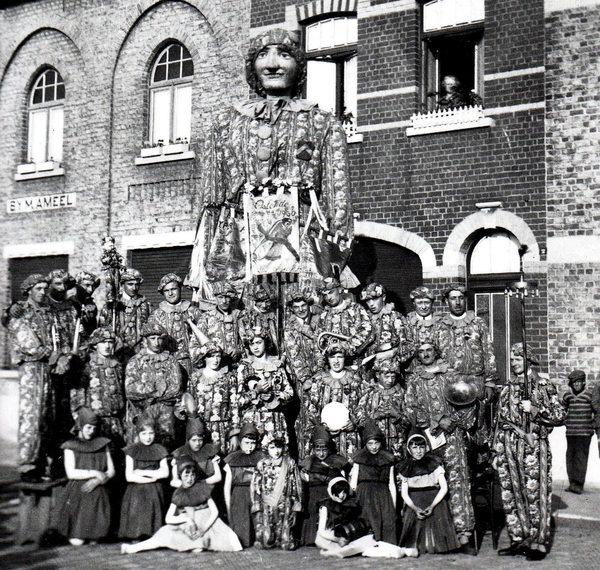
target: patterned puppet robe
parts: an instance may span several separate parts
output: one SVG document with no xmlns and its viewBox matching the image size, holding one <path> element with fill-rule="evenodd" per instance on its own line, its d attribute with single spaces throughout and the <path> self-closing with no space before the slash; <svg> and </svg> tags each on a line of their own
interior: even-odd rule
<svg viewBox="0 0 600 570">
<path fill-rule="evenodd" d="M 250 356 L 241 361 L 238 370 L 238 383 L 237 390 L 240 424 L 252 423 L 264 432 L 278 431 L 286 435 L 286 442 L 289 441 L 287 424 L 284 411 L 291 401 L 293 396 L 293 391 L 282 361 L 275 357 L 267 356 L 265 360 Z M 254 383 L 249 377 L 255 376 L 261 379 L 266 379 L 271 383 L 272 389 L 265 393 L 259 395 L 254 388 Z"/>
<path fill-rule="evenodd" d="M 182 382 L 180 366 L 172 355 L 166 352 L 154 353 L 146 349 L 131 358 L 126 368 L 125 379 L 125 393 L 127 401 L 127 437 L 129 445 L 134 443 L 135 431 L 132 423 L 133 417 L 143 413 L 153 414 L 156 418 L 156 440 L 168 449 L 173 449 L 175 434 L 175 421 L 173 412 L 174 406 L 181 395 L 181 386 Z"/>
<path fill-rule="evenodd" d="M 406 362 L 413 356 L 415 349 L 413 338 L 413 334 L 407 319 L 400 313 L 396 311 L 393 303 L 386 303 L 380 312 L 375 314 L 368 312 L 372 325 L 374 338 L 372 343 L 366 348 L 366 354 L 370 355 L 375 353 L 378 346 L 386 344 L 391 344 L 398 347 L 397 356 L 398 360 L 402 363 Z"/>
<path fill-rule="evenodd" d="M 525 414 L 519 405 L 523 399 L 523 376 L 516 377 L 512 375 L 500 392 L 498 408 L 497 431 L 494 443 L 496 454 L 495 464 L 501 485 L 507 532 L 512 542 L 546 546 L 549 542 L 551 529 L 552 467 L 552 457 L 548 437 L 553 427 L 564 423 L 566 412 L 561 403 L 556 388 L 549 380 L 542 378 L 533 370 L 529 370 L 530 384 L 530 398 L 533 413 Z M 525 430 L 526 416 L 530 418 L 528 431 L 533 437 L 533 447 L 529 446 L 523 437 L 517 433 L 514 426 Z"/>
<path fill-rule="evenodd" d="M 217 307 L 216 307 L 201 314 L 198 324 L 201 331 L 213 342 L 219 345 L 223 350 L 225 355 L 232 356 L 237 354 L 238 356 L 242 354 L 243 347 L 239 333 L 239 328 L 238 321 L 240 312 L 237 308 L 226 314 Z M 201 346 L 196 336 L 191 336 L 189 349 L 193 364 L 197 366 L 201 359 L 200 350 Z"/>
<path fill-rule="evenodd" d="M 54 408 L 50 380 L 50 368 L 49 359 L 52 353 L 51 326 L 52 320 L 48 306 L 36 306 L 26 301 L 23 306 L 25 312 L 19 319 L 10 319 L 9 330 L 11 345 L 11 359 L 13 366 L 19 366 L 19 414 L 18 437 L 18 461 L 20 466 L 33 466 L 45 460 L 46 454 L 50 451 L 49 432 L 54 420 Z"/>
<path fill-rule="evenodd" d="M 285 455 L 277 462 L 270 457 L 265 458 L 258 462 L 257 466 L 252 478 L 250 489 L 256 536 L 256 541 L 262 548 L 271 548 L 277 546 L 286 550 L 293 550 L 296 546 L 296 540 L 294 536 L 294 530 L 299 512 L 302 510 L 302 486 L 299 471 L 294 460 Z"/>
<path fill-rule="evenodd" d="M 302 398 L 302 404 L 304 411 L 305 422 L 301 439 L 304 443 L 304 448 L 299 450 L 300 458 L 310 455 L 311 436 L 315 426 L 322 425 L 321 418 L 321 412 L 326 405 L 332 402 L 340 402 L 348 409 L 350 419 L 355 427 L 349 431 L 340 431 L 338 435 L 332 433 L 332 438 L 340 455 L 349 457 L 360 448 L 360 440 L 358 432 L 358 406 L 363 390 L 363 379 L 359 373 L 349 368 L 345 368 L 342 378 L 333 378 L 328 370 L 322 370 L 318 372 L 309 380 L 304 383 L 304 392 Z"/>
<path fill-rule="evenodd" d="M 225 366 L 216 371 L 209 370 L 205 368 L 193 370 L 188 386 L 188 391 L 193 395 L 198 407 L 198 414 L 204 421 L 214 443 L 219 443 L 222 450 L 227 448 L 228 439 L 227 434 L 231 428 L 240 426 L 237 396 L 237 376 Z"/>
<path fill-rule="evenodd" d="M 158 323 L 164 327 L 169 337 L 166 342 L 173 346 L 168 346 L 169 351 L 174 355 L 176 359 L 189 376 L 192 370 L 192 366 L 190 354 L 190 339 L 191 335 L 189 327 L 186 321 L 191 320 L 194 324 L 198 325 L 202 317 L 202 311 L 198 308 L 193 306 L 189 300 L 184 300 L 176 304 L 171 304 L 166 301 L 162 301 L 157 309 L 152 312 L 148 318 L 148 322 L 154 322 Z"/>
<path fill-rule="evenodd" d="M 77 386 L 71 389 L 70 396 L 70 405 L 72 415 L 82 406 L 90 408 L 100 419 L 100 434 L 106 436 L 117 446 L 122 446 L 125 442 L 124 418 L 125 414 L 124 378 L 122 363 L 114 358 L 106 358 L 93 351 L 84 369 Z"/>
<path fill-rule="evenodd" d="M 471 489 L 471 471 L 469 465 L 469 438 L 467 434 L 476 424 L 477 409 L 475 405 L 456 408 L 448 403 L 444 395 L 446 386 L 454 381 L 455 377 L 448 369 L 447 364 L 441 360 L 437 360 L 433 365 L 427 368 L 418 363 L 409 377 L 405 397 L 405 419 L 412 427 L 436 429 L 443 418 L 451 420 L 451 432 L 444 431 L 446 443 L 431 453 L 441 458 L 447 475 L 449 505 L 456 532 L 460 535 L 469 536 L 475 528 L 475 520 Z"/>
<path fill-rule="evenodd" d="M 203 192 L 204 212 L 211 215 L 208 223 L 200 225 L 192 257 L 192 265 L 189 277 L 190 285 L 195 288 L 202 288 L 202 260 L 208 258 L 210 246 L 215 234 L 218 217 L 215 210 L 205 210 L 208 204 L 222 205 L 226 201 L 238 202 L 242 188 L 247 183 L 257 187 L 266 177 L 287 181 L 300 188 L 299 218 L 301 233 L 307 221 L 310 202 L 307 189 L 313 187 L 331 233 L 338 231 L 349 238 L 353 237 L 353 222 L 346 140 L 346 136 L 340 121 L 331 114 L 318 108 L 315 103 L 294 98 L 288 99 L 248 101 L 227 109 L 218 116 L 209 133 L 204 154 L 203 173 Z M 318 277 L 313 266 L 306 269 L 304 278 L 309 282 Z M 312 225 L 318 227 L 313 216 Z M 306 255 L 307 248 L 301 248 Z"/>
<path fill-rule="evenodd" d="M 392 453 L 399 459 L 404 458 L 404 427 L 403 414 L 405 389 L 398 383 L 389 388 L 381 386 L 377 381 L 364 385 L 362 396 L 358 404 L 358 422 L 363 426 L 366 421 L 370 419 L 374 421 L 383 432 L 386 442 L 385 448 Z"/>
<path fill-rule="evenodd" d="M 142 340 L 141 331 L 143 326 L 147 321 L 151 311 L 150 305 L 144 296 L 138 296 L 134 298 L 122 295 L 117 302 L 116 309 L 115 332 L 121 340 L 123 344 L 122 350 L 126 364 L 129 358 L 140 351 L 142 347 Z M 111 306 L 105 305 L 100 313 L 99 320 L 99 326 L 113 328 L 113 315 Z"/>
<path fill-rule="evenodd" d="M 461 379 L 476 386 L 479 399 L 483 399 L 485 386 L 495 388 L 498 375 L 491 337 L 488 328 L 483 319 L 476 316 L 474 312 L 468 310 L 463 318 L 455 319 L 448 313 L 435 324 L 434 343 L 439 349 L 442 357 L 456 375 L 457 380 Z"/>
</svg>

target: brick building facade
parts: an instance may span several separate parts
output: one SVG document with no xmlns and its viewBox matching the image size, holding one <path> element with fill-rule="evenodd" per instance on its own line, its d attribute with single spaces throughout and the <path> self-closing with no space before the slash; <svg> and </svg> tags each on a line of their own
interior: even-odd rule
<svg viewBox="0 0 600 570">
<path fill-rule="evenodd" d="M 519 272 L 514 264 L 516 247 L 528 245 L 523 260 L 526 279 L 538 281 L 540 296 L 527 299 L 528 337 L 550 375 L 563 382 L 573 366 L 589 371 L 595 381 L 600 358 L 598 327 L 600 276 L 597 170 L 598 73 L 594 73 L 599 44 L 600 0 L 465 1 L 443 0 L 219 0 L 140 0 L 36 0 L 14 3 L 0 11 L 0 115 L 4 129 L 0 145 L 0 183 L 8 208 L 25 208 L 23 198 L 75 194 L 74 206 L 21 213 L 3 212 L 0 234 L 4 255 L 0 286 L 6 304 L 11 297 L 11 274 L 23 259 L 48 255 L 68 255 L 69 270 L 98 269 L 100 236 L 113 234 L 121 251 L 135 261 L 137 253 L 190 247 L 198 210 L 199 153 L 206 129 L 220 104 L 247 97 L 241 58 L 248 38 L 270 27 L 302 28 L 306 40 L 334 20 L 352 30 L 336 45 L 319 44 L 309 58 L 324 65 L 336 64 L 337 113 L 348 118 L 351 166 L 357 238 L 353 267 L 362 280 L 382 280 L 400 306 L 409 310 L 408 292 L 421 282 L 440 292 L 448 281 L 466 280 L 473 292 L 472 305 L 493 324 L 501 362 L 506 366 L 506 346 L 519 336 L 517 306 L 503 294 L 504 284 Z M 184 46 L 192 59 L 190 142 L 171 154 L 144 156 L 144 141 L 152 139 L 152 72 L 162 51 L 173 43 Z M 59 72 L 65 84 L 63 158 L 52 170 L 21 174 L 18 167 L 28 164 L 28 119 L 32 110 L 30 95 L 37 77 L 48 67 Z M 484 109 L 470 108 L 464 113 L 437 113 L 441 77 L 451 71 L 483 97 Z M 501 268 L 481 254 L 480 244 L 496 239 L 511 246 L 512 265 Z M 466 63 L 453 67 L 458 52 Z"/>
</svg>

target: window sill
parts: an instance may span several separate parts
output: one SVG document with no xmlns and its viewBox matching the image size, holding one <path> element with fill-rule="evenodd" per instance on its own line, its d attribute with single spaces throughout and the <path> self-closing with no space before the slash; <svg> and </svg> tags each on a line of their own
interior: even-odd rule
<svg viewBox="0 0 600 570">
<path fill-rule="evenodd" d="M 411 118 L 411 127 L 407 127 L 406 136 L 415 136 L 436 133 L 488 127 L 494 126 L 494 120 L 489 117 L 485 117 L 482 106 L 477 106 L 473 107 L 466 107 L 455 109 L 447 109 L 438 111 L 434 111 L 424 114 L 414 114 Z"/>
<path fill-rule="evenodd" d="M 347 142 L 348 144 L 361 143 L 363 142 L 363 134 L 358 133 L 360 134 L 354 134 L 347 137 Z"/>
<path fill-rule="evenodd" d="M 60 176 L 64 176 L 64 168 L 61 167 L 60 163 L 53 161 L 46 161 L 48 162 L 36 163 L 30 163 L 22 164 L 17 166 L 17 172 L 13 178 L 17 181 L 28 180 L 49 177 Z"/>
<path fill-rule="evenodd" d="M 135 158 L 135 163 L 137 166 L 141 165 L 182 160 L 186 160 L 195 158 L 195 152 L 189 150 L 189 144 L 183 143 L 176 143 L 178 144 L 173 144 L 141 149 L 140 156 Z"/>
</svg>

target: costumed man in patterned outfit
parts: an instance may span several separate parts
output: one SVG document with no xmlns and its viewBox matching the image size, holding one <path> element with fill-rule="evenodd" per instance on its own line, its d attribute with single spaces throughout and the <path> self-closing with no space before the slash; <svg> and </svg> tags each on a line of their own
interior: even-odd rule
<svg viewBox="0 0 600 570">
<path fill-rule="evenodd" d="M 270 331 L 271 339 L 271 343 L 277 353 L 279 353 L 277 316 L 273 309 L 273 301 L 269 292 L 266 286 L 262 284 L 257 284 L 253 286 L 251 295 L 253 306 L 245 309 L 241 311 L 238 319 L 239 333 L 242 339 L 247 338 L 251 330 L 257 327 L 261 327 Z"/>
<path fill-rule="evenodd" d="M 101 312 L 98 325 L 111 327 L 115 332 L 122 342 L 121 355 L 125 365 L 130 358 L 141 350 L 142 336 L 142 328 L 148 319 L 151 311 L 149 302 L 138 291 L 143 280 L 142 275 L 137 269 L 128 268 L 119 276 L 122 289 L 121 294 L 114 307 L 106 305 Z"/>
<path fill-rule="evenodd" d="M 124 381 L 123 366 L 114 356 L 116 336 L 110 328 L 104 327 L 95 330 L 89 338 L 88 343 L 91 351 L 89 360 L 86 364 L 78 386 L 72 389 L 70 394 L 71 412 L 75 418 L 78 408 L 85 407 L 90 409 L 98 416 L 100 434 L 109 438 L 118 447 L 122 447 L 125 443 L 125 433 L 123 421 L 125 414 Z"/>
<path fill-rule="evenodd" d="M 233 255 L 241 246 L 234 247 L 228 240 L 234 232 L 227 232 L 224 240 L 227 246 L 217 257 L 211 255 L 210 249 L 223 213 L 229 213 L 234 204 L 236 222 L 242 218 L 241 196 L 244 191 L 257 190 L 265 181 L 278 179 L 289 186 L 299 188 L 299 234 L 303 234 L 306 224 L 318 230 L 314 206 L 309 220 L 310 202 L 317 203 L 323 214 L 322 221 L 332 234 L 338 233 L 351 240 L 353 233 L 353 222 L 345 132 L 339 120 L 330 113 L 319 109 L 318 105 L 298 98 L 306 80 L 306 62 L 298 33 L 280 29 L 270 29 L 251 40 L 245 63 L 247 81 L 260 97 L 225 109 L 218 117 L 209 133 L 202 171 L 205 175 L 203 193 L 204 205 L 195 244 L 189 281 L 192 287 L 204 290 L 210 282 L 247 277 L 245 255 Z M 309 240 L 305 239 L 300 247 L 301 285 L 313 281 L 318 274 Z M 272 236 L 274 245 L 285 243 L 283 236 Z"/>
<path fill-rule="evenodd" d="M 511 374 L 507 384 L 503 386 L 499 398 L 496 435 L 494 439 L 495 458 L 494 465 L 497 470 L 502 490 L 502 499 L 506 521 L 506 527 L 511 543 L 509 547 L 498 551 L 499 556 L 509 556 L 526 553 L 528 560 L 542 560 L 546 555 L 551 532 L 552 488 L 552 459 L 548 436 L 554 426 L 562 425 L 566 417 L 566 412 L 561 403 L 555 386 L 548 380 L 539 376 L 530 366 L 539 364 L 531 349 L 527 346 L 527 368 L 525 364 L 525 354 L 522 342 L 512 345 L 510 354 Z M 529 397 L 525 399 L 524 388 L 526 367 L 529 385 Z"/>
<path fill-rule="evenodd" d="M 159 323 L 146 323 L 143 327 L 141 333 L 146 340 L 144 348 L 130 360 L 126 368 L 125 379 L 125 391 L 127 402 L 127 437 L 130 444 L 134 442 L 135 434 L 132 423 L 134 417 L 144 413 L 148 413 L 156 417 L 156 440 L 169 449 L 173 449 L 175 442 L 175 429 L 174 406 L 180 397 L 182 392 L 181 369 L 176 359 L 169 353 L 163 350 L 163 340 L 166 334 L 165 330 Z"/>
<path fill-rule="evenodd" d="M 407 318 L 408 323 L 412 330 L 412 335 L 415 346 L 419 346 L 423 343 L 432 341 L 434 334 L 434 328 L 439 318 L 438 316 L 433 314 L 433 308 L 435 296 L 431 290 L 424 286 L 420 286 L 410 292 L 410 297 L 413 303 L 414 310 L 408 313 Z"/>
<path fill-rule="evenodd" d="M 213 283 L 213 292 L 215 296 L 216 304 L 213 308 L 202 313 L 199 323 L 199 328 L 209 341 L 213 342 L 220 346 L 227 364 L 237 365 L 243 354 L 242 340 L 240 336 L 238 322 L 240 310 L 233 307 L 239 298 L 236 289 L 230 284 L 226 282 Z M 194 336 L 190 342 L 190 352 L 195 365 L 202 357 L 200 349 L 203 343 Z"/>
<path fill-rule="evenodd" d="M 52 327 L 56 341 L 62 348 L 63 353 L 61 359 L 65 364 L 64 371 L 55 368 L 51 370 L 52 387 L 54 394 L 56 421 L 53 427 L 53 432 L 58 446 L 69 438 L 73 422 L 70 413 L 70 390 L 76 378 L 80 364 L 78 357 L 74 352 L 74 341 L 78 314 L 72 303 L 67 297 L 67 292 L 74 284 L 74 280 L 70 274 L 61 269 L 55 269 L 48 274 L 47 279 L 49 285 L 47 299 L 52 319 Z M 79 331 L 79 348 L 77 352 L 81 352 L 81 331 Z"/>
<path fill-rule="evenodd" d="M 94 292 L 98 287 L 100 283 L 100 279 L 95 275 L 87 271 L 82 271 L 76 275 L 76 287 L 67 291 L 67 297 L 70 301 L 76 310 L 81 322 L 83 337 L 87 339 L 96 328 L 97 324 L 98 308 L 92 296 Z"/>
<path fill-rule="evenodd" d="M 362 355 L 365 349 L 373 340 L 373 325 L 365 309 L 354 301 L 343 297 L 343 287 L 337 279 L 329 277 L 323 280 L 318 289 L 323 298 L 324 310 L 319 316 L 317 327 L 318 338 L 324 332 L 340 334 L 348 339 L 347 358 L 355 360 Z"/>
<path fill-rule="evenodd" d="M 371 283 L 361 291 L 361 300 L 366 304 L 373 328 L 374 340 L 367 348 L 366 355 L 371 355 L 386 349 L 393 349 L 393 354 L 399 364 L 404 364 L 413 356 L 415 349 L 412 337 L 412 332 L 405 317 L 396 310 L 393 303 L 386 303 L 387 296 L 385 288 L 381 284 Z"/>
<path fill-rule="evenodd" d="M 405 419 L 412 427 L 429 430 L 433 436 L 443 438 L 432 452 L 442 459 L 447 476 L 449 505 L 455 529 L 463 551 L 468 554 L 476 554 L 476 548 L 469 542 L 475 528 L 475 519 L 471 491 L 471 483 L 469 459 L 469 432 L 476 426 L 477 412 L 476 392 L 472 385 L 462 382 L 459 386 L 459 395 L 463 396 L 462 401 L 457 398 L 457 391 L 454 387 L 456 378 L 444 360 L 440 359 L 436 347 L 429 343 L 423 343 L 417 350 L 417 359 L 408 380 L 405 398 Z"/>
<path fill-rule="evenodd" d="M 435 327 L 435 339 L 434 344 L 439 348 L 442 357 L 457 376 L 457 380 L 461 379 L 476 386 L 479 400 L 490 400 L 494 393 L 498 376 L 495 358 L 490 334 L 486 323 L 472 311 L 467 311 L 466 289 L 462 284 L 454 283 L 447 287 L 444 293 L 449 312 L 440 319 Z"/>
<path fill-rule="evenodd" d="M 30 276 L 21 284 L 21 293 L 27 297 L 25 303 L 20 305 L 24 313 L 19 317 L 10 319 L 9 327 L 12 365 L 19 367 L 19 398 L 18 459 L 20 476 L 29 479 L 36 479 L 45 474 L 52 443 L 50 431 L 54 420 L 54 411 L 50 377 L 50 367 L 63 368 L 65 363 L 60 350 L 53 350 L 52 328 L 52 318 L 46 302 L 48 283 L 45 275 L 35 274 Z"/>
<path fill-rule="evenodd" d="M 157 289 L 166 299 L 160 303 L 159 307 L 150 314 L 149 321 L 156 322 L 163 326 L 168 336 L 165 340 L 165 347 L 172 352 L 184 371 L 187 380 L 192 371 L 192 365 L 189 348 L 191 336 L 188 321 L 190 321 L 196 326 L 202 318 L 202 313 L 200 309 L 192 305 L 190 301 L 181 299 L 183 279 L 174 273 L 169 273 L 161 278 Z"/>
</svg>

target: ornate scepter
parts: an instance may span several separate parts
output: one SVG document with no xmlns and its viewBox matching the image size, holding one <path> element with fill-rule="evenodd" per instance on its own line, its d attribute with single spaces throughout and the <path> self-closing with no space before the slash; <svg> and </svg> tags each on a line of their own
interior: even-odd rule
<svg viewBox="0 0 600 570">
<path fill-rule="evenodd" d="M 530 396 L 530 388 L 528 374 L 528 365 L 527 344 L 526 331 L 525 308 L 525 299 L 530 296 L 533 297 L 539 297 L 538 282 L 526 281 L 524 277 L 523 258 L 528 249 L 528 245 L 522 244 L 519 249 L 520 265 L 520 280 L 512 283 L 508 284 L 505 290 L 505 294 L 509 296 L 516 295 L 520 301 L 521 311 L 522 338 L 524 365 L 524 375 L 523 400 L 529 400 Z M 528 435 L 529 429 L 529 415 L 526 415 L 525 420 L 524 432 Z"/>
<path fill-rule="evenodd" d="M 112 320 L 112 330 L 116 335 L 116 313 L 121 271 L 125 270 L 123 258 L 116 249 L 114 237 L 110 236 L 105 236 L 102 242 L 102 254 L 101 261 L 106 283 L 106 302 L 111 305 Z"/>
</svg>

